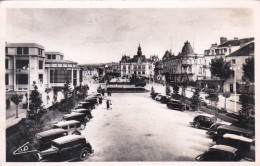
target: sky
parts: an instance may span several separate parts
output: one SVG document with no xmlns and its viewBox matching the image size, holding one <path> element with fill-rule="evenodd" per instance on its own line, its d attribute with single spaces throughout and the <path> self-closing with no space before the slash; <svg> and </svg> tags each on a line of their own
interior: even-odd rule
<svg viewBox="0 0 260 166">
<path fill-rule="evenodd" d="M 143 54 L 147 57 L 151 55 L 158 55 L 161 59 L 166 50 L 171 50 L 175 55 L 180 52 L 185 42 L 189 41 L 194 48 L 195 53 L 199 54 L 203 54 L 204 50 L 209 48 L 214 43 L 219 43 L 221 37 L 226 37 L 229 39 L 250 37 L 254 37 L 254 14 L 252 9 L 246 8 L 224 8 L 220 9 L 208 8 L 160 8 L 156 9 L 134 8 L 102 8 L 68 9 L 15 8 L 6 9 L 6 42 L 11 43 L 36 43 L 45 46 L 45 51 L 58 51 L 64 53 L 64 59 L 71 60 L 81 64 L 112 62 L 119 62 L 123 55 L 136 55 L 138 45 L 141 45 Z"/>
</svg>

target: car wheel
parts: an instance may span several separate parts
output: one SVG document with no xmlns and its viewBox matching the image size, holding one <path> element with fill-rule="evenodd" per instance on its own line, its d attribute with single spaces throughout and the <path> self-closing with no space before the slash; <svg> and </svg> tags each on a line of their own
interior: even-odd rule
<svg viewBox="0 0 260 166">
<path fill-rule="evenodd" d="M 86 150 L 82 150 L 80 154 L 80 160 L 83 161 L 87 159 L 89 155 L 88 151 Z"/>
<path fill-rule="evenodd" d="M 76 131 L 71 134 L 73 135 L 82 135 L 77 131 Z"/>
<path fill-rule="evenodd" d="M 86 125 L 85 124 L 81 124 L 80 126 L 81 130 L 84 130 Z"/>
<path fill-rule="evenodd" d="M 200 123 L 198 122 L 197 121 L 194 125 L 194 127 L 198 129 L 199 127 L 200 129 Z"/>
</svg>

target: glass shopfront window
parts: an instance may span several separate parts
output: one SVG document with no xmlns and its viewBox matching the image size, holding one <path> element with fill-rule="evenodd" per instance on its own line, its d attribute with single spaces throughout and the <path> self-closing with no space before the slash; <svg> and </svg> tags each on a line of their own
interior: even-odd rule
<svg viewBox="0 0 260 166">
<path fill-rule="evenodd" d="M 68 80 L 69 83 L 71 83 L 71 70 L 57 69 L 55 70 L 50 70 L 50 83 L 64 83 Z"/>
</svg>

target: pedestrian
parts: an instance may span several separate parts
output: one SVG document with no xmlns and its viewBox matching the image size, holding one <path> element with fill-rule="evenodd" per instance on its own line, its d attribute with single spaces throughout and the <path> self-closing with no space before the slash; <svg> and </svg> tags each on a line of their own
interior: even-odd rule
<svg viewBox="0 0 260 166">
<path fill-rule="evenodd" d="M 109 99 L 110 107 L 112 105 L 111 99 L 110 101 Z M 112 107 L 109 108 L 113 109 L 112 108 Z"/>
<path fill-rule="evenodd" d="M 112 96 L 112 92 L 110 92 L 110 96 Z"/>
<path fill-rule="evenodd" d="M 99 104 L 102 104 L 102 97 L 100 97 L 99 100 Z"/>
<path fill-rule="evenodd" d="M 106 102 L 107 107 L 107 111 L 109 109 L 110 105 L 110 103 L 108 99 Z"/>
</svg>

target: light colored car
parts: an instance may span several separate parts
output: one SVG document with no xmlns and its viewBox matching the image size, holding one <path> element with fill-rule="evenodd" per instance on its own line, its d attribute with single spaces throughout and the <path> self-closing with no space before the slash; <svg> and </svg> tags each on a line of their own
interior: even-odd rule
<svg viewBox="0 0 260 166">
<path fill-rule="evenodd" d="M 59 129 L 59 128 L 63 129 L 67 131 L 69 135 L 81 135 L 80 129 L 81 131 L 82 129 L 79 121 L 74 120 L 70 120 L 68 121 L 61 121 L 55 124 L 54 123 L 53 129 Z"/>
</svg>

